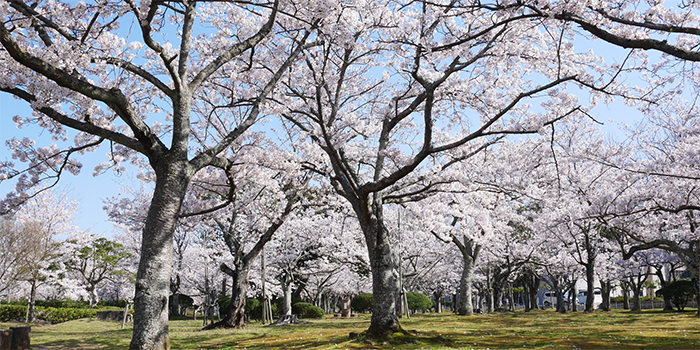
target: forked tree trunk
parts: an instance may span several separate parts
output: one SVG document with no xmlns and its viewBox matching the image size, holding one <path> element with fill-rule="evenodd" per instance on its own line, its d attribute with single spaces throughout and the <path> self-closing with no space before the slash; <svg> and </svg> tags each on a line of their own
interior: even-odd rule
<svg viewBox="0 0 700 350">
<path fill-rule="evenodd" d="M 157 175 L 155 189 L 142 235 L 141 254 L 135 288 L 134 311 L 134 326 L 132 339 L 130 345 L 130 350 L 161 350 L 170 348 L 168 321 L 168 301 L 173 255 L 173 238 L 178 216 L 188 185 L 193 173 L 185 161 L 169 161 L 161 159 L 166 164 L 153 164 Z"/>
<path fill-rule="evenodd" d="M 232 288 L 231 292 L 230 305 L 226 315 L 223 319 L 215 323 L 212 323 L 202 329 L 209 330 L 219 328 L 238 328 L 245 327 L 245 313 L 246 299 L 249 282 L 249 276 L 250 266 L 243 264 L 237 264 L 235 270 L 230 269 L 224 265 L 221 266 L 221 270 L 232 277 Z"/>
<path fill-rule="evenodd" d="M 460 315 L 472 316 L 474 312 L 472 293 L 473 289 L 473 278 L 476 267 L 476 260 L 481 249 L 480 245 L 475 243 L 473 239 L 463 236 L 463 243 L 460 243 L 457 237 L 453 236 L 453 241 L 457 246 L 462 254 L 463 262 L 463 268 L 460 281 L 459 294 L 459 304 L 457 308 L 457 313 Z"/>
<path fill-rule="evenodd" d="M 88 290 L 90 293 L 90 302 L 89 304 L 91 308 L 92 308 L 96 307 L 99 301 L 99 296 L 97 290 L 96 285 L 91 285 Z"/>
</svg>

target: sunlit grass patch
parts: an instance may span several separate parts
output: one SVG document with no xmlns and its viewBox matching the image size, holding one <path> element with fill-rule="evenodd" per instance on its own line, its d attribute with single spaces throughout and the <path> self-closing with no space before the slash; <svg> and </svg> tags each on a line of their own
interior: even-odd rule
<svg viewBox="0 0 700 350">
<path fill-rule="evenodd" d="M 551 310 L 540 310 L 527 313 L 521 311 L 461 317 L 449 313 L 437 314 L 420 314 L 401 319 L 402 327 L 408 332 L 396 334 L 385 341 L 369 341 L 365 339 L 348 337 L 351 332 L 361 333 L 369 327 L 370 315 L 347 319 L 328 317 L 317 320 L 307 320 L 302 324 L 279 326 L 264 326 L 255 321 L 242 329 L 221 329 L 201 332 L 202 320 L 180 319 L 170 321 L 171 349 L 195 350 L 232 349 L 451 349 L 668 349 L 700 349 L 700 319 L 696 318 L 693 310 L 684 313 L 651 311 L 636 313 L 620 310 L 587 314 L 580 312 L 558 314 Z M 83 319 L 55 325 L 32 324 L 32 349 L 127 349 L 132 331 L 130 323 L 123 330 L 118 322 Z M 2 327 L 21 325 L 6 323 Z"/>
</svg>

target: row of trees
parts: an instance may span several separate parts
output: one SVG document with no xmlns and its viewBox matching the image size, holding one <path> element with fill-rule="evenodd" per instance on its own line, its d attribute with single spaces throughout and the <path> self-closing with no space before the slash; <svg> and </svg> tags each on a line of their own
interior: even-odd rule
<svg viewBox="0 0 700 350">
<path fill-rule="evenodd" d="M 396 310 L 405 278 L 398 245 L 404 235 L 397 208 L 395 227 L 389 220 L 394 205 L 409 207 L 421 231 L 454 243 L 461 253 L 465 280 L 486 247 L 508 264 L 486 263 L 486 289 L 497 291 L 501 275 L 510 276 L 538 246 L 547 252 L 536 261 L 541 277 L 560 287 L 573 273 L 566 259 L 585 265 L 588 278 L 605 250 L 597 242 L 614 242 L 627 260 L 643 249 L 660 248 L 676 253 L 699 282 L 695 232 L 694 169 L 696 75 L 697 2 L 681 3 L 676 8 L 653 2 L 560 1 L 304 2 L 274 0 L 270 2 L 144 1 L 80 3 L 7 1 L 2 3 L 0 90 L 29 103 L 36 114 L 13 118 L 19 126 L 37 122 L 60 144 L 36 149 L 31 139 L 9 141 L 14 157 L 30 166 L 18 169 L 10 162 L 2 163 L 2 180 L 13 179 L 17 188 L 2 204 L 9 211 L 35 194 L 36 189 L 82 167 L 72 156 L 109 145 L 108 162 L 97 167 L 97 172 L 133 163 L 143 172 L 139 177 L 152 183 L 152 197 L 134 199 L 114 212 L 135 210 L 130 223 L 141 231 L 132 349 L 169 349 L 167 317 L 176 234 L 200 213 L 216 224 L 235 260 L 223 269 L 244 282 L 251 261 L 294 211 L 320 211 L 320 198 L 333 198 L 322 204 L 353 218 L 365 241 L 375 306 L 367 336 L 380 339 L 400 329 Z M 637 107 L 653 128 L 632 131 L 636 139 L 623 147 L 602 147 L 599 138 L 577 140 L 595 106 L 617 97 Z M 264 220 L 236 206 L 247 182 L 263 183 L 244 167 L 255 162 L 240 159 L 257 147 L 273 157 L 275 187 L 259 187 L 260 198 L 274 190 L 273 198 L 261 204 Z M 625 49 L 612 63 L 591 51 L 591 36 Z M 266 116 L 277 119 L 268 134 L 252 134 L 252 126 Z M 239 234 L 258 233 L 253 246 L 242 245 Z M 470 199 L 475 187 L 488 196 Z M 515 134 L 534 136 L 516 143 Z M 489 236 L 496 246 L 478 241 Z M 574 254 L 561 247 L 580 247 Z M 503 220 L 514 212 L 521 216 Z"/>
<path fill-rule="evenodd" d="M 29 323 L 35 320 L 35 303 L 38 297 L 42 300 L 81 299 L 88 300 L 91 307 L 95 307 L 100 300 L 99 290 L 109 289 L 109 299 L 132 298 L 133 292 L 133 273 L 135 262 L 131 253 L 127 252 L 122 244 L 78 230 L 71 225 L 76 205 L 65 196 L 56 196 L 50 191 L 35 197 L 12 215 L 5 215 L 0 218 L 0 243 L 3 253 L 0 257 L 0 298 L 5 301 L 25 298 L 28 303 L 26 319 Z"/>
</svg>

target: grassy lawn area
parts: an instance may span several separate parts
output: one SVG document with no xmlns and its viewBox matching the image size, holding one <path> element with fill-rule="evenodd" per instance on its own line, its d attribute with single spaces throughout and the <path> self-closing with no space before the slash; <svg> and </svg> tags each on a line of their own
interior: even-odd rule
<svg viewBox="0 0 700 350">
<path fill-rule="evenodd" d="M 329 349 L 340 348 L 363 349 L 373 348 L 402 349 L 447 349 L 451 348 L 476 349 L 700 349 L 700 322 L 693 309 L 683 313 L 652 311 L 633 313 L 626 311 L 597 312 L 589 315 L 578 312 L 560 315 L 550 310 L 530 312 L 498 313 L 468 317 L 459 317 L 448 313 L 416 315 L 402 321 L 402 325 L 411 335 L 398 334 L 384 344 L 373 344 L 349 338 L 349 332 L 361 332 L 369 326 L 369 315 L 348 319 L 333 319 L 311 320 L 304 324 L 275 327 L 265 327 L 255 322 L 244 329 L 201 331 L 201 321 L 185 320 L 173 320 L 170 324 L 172 349 Z M 120 330 L 120 323 L 93 319 L 83 319 L 54 325 L 35 324 L 32 328 L 32 349 L 127 349 L 131 334 L 130 325 Z M 5 328 L 18 324 L 0 323 L 0 327 Z"/>
</svg>

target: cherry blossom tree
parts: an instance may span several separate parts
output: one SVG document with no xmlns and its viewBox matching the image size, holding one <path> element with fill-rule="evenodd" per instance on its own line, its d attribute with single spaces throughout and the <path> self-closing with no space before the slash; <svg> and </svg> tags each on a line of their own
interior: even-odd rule
<svg viewBox="0 0 700 350">
<path fill-rule="evenodd" d="M 433 174 L 473 152 L 477 152 L 500 135 L 539 132 L 543 127 L 581 110 L 579 102 L 565 90 L 566 82 L 595 80 L 583 66 L 595 60 L 593 56 L 576 54 L 566 40 L 552 37 L 548 32 L 529 21 L 529 15 L 519 11 L 493 10 L 486 6 L 455 3 L 409 2 L 405 4 L 337 7 L 337 22 L 326 35 L 323 45 L 307 50 L 304 61 L 297 64 L 291 72 L 297 77 L 284 82 L 287 93 L 277 108 L 290 126 L 301 132 L 300 138 L 314 143 L 303 148 L 308 167 L 324 176 L 351 205 L 360 223 L 372 263 L 374 310 L 367 337 L 382 338 L 400 329 L 396 313 L 399 297 L 399 275 L 395 249 L 390 243 L 391 232 L 384 222 L 384 205 L 422 199 L 439 185 Z M 524 100 L 542 94 L 545 111 L 532 108 Z"/>
<path fill-rule="evenodd" d="M 38 288 L 43 284 L 55 282 L 56 278 L 57 263 L 62 252 L 60 242 L 62 238 L 73 233 L 76 228 L 72 224 L 77 207 L 77 203 L 71 201 L 65 193 L 57 194 L 52 191 L 43 191 L 27 201 L 13 212 L 11 219 L 21 230 L 18 237 L 25 249 L 18 258 L 19 264 L 14 267 L 18 269 L 22 280 L 28 282 L 29 286 L 28 305 L 26 321 L 33 321 L 35 317 L 34 309 Z"/>
<path fill-rule="evenodd" d="M 5 297 L 12 293 L 22 279 L 24 271 L 21 265 L 23 257 L 32 249 L 31 240 L 26 240 L 27 232 L 34 232 L 33 227 L 24 227 L 13 221 L 11 217 L 3 215 L 0 219 L 0 246 L 4 254 L 0 255 L 0 295 Z"/>
<path fill-rule="evenodd" d="M 136 289 L 134 328 L 131 349 L 169 349 L 167 302 L 171 272 L 173 235 L 182 203 L 192 178 L 200 170 L 209 167 L 227 169 L 231 164 L 221 154 L 258 119 L 276 84 L 307 43 L 315 14 L 289 3 L 270 2 L 207 2 L 113 1 L 89 3 L 8 1 L 1 4 L 0 42 L 3 46 L 0 89 L 30 104 L 35 113 L 30 117 L 15 117 L 16 124 L 37 123 L 61 143 L 35 148 L 35 142 L 29 139 L 9 141 L 15 157 L 29 165 L 23 171 L 9 162 L 2 163 L 2 179 L 16 178 L 16 190 L 4 203 L 11 204 L 26 200 L 29 189 L 40 183 L 55 182 L 66 171 L 77 173 L 82 166 L 72 157 L 105 144 L 109 145 L 108 162 L 96 168 L 97 173 L 109 168 L 122 171 L 122 162 L 131 162 L 144 169 L 153 169 L 155 186 L 144 227 Z M 70 135 L 75 144 L 68 145 Z"/>
<path fill-rule="evenodd" d="M 249 280 L 248 276 L 255 260 L 269 241 L 304 198 L 309 177 L 295 171 L 296 163 L 289 161 L 287 166 L 292 169 L 284 169 L 281 163 L 277 169 L 273 168 L 263 171 L 259 169 L 237 170 L 236 174 L 242 178 L 234 180 L 236 195 L 232 207 L 219 213 L 214 220 L 233 259 L 233 266 L 225 263 L 220 264 L 221 270 L 233 279 L 231 302 L 228 314 L 221 322 L 210 325 L 208 329 L 220 327 L 243 327 L 245 323 L 245 307 Z M 251 175 L 251 171 L 258 174 Z"/>
</svg>

